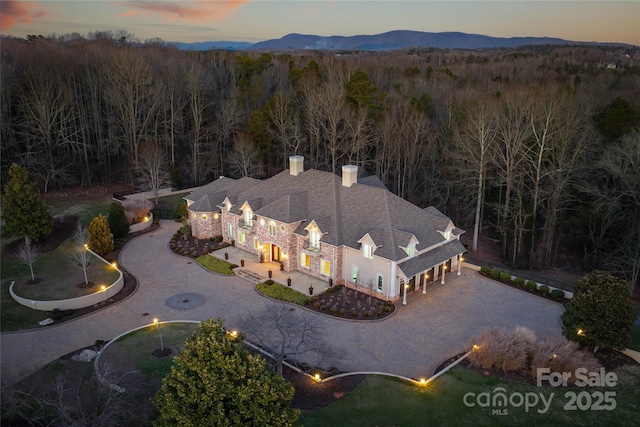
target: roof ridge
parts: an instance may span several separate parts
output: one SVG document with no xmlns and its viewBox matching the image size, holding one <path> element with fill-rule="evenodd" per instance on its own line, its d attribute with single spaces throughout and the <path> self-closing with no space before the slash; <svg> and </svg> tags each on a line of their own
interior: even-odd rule
<svg viewBox="0 0 640 427">
<path fill-rule="evenodd" d="M 393 231 L 394 229 L 392 225 L 391 218 L 391 213 L 389 207 L 388 199 L 389 197 L 390 191 L 384 191 L 384 200 L 387 220 L 388 224 L 388 228 L 389 238 L 391 243 L 390 254 L 393 260 L 397 260 L 396 253 L 396 246 L 395 237 Z"/>
</svg>

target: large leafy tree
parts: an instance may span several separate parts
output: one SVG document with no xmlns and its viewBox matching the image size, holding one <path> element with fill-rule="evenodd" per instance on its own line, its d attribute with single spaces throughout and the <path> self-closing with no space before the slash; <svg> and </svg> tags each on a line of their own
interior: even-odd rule
<svg viewBox="0 0 640 427">
<path fill-rule="evenodd" d="M 92 220 L 87 229 L 88 237 L 89 235 L 88 242 L 89 248 L 95 252 L 101 255 L 114 249 L 113 239 L 107 219 L 101 214 Z"/>
<path fill-rule="evenodd" d="M 199 329 L 187 339 L 183 350 L 174 360 L 174 364 L 169 375 L 164 378 L 162 387 L 154 398 L 154 404 L 160 415 L 155 422 L 155 426 L 291 426 L 298 416 L 298 411 L 290 408 L 290 403 L 294 393 L 294 387 L 268 368 L 261 356 L 249 353 L 243 346 L 241 337 L 233 337 L 227 334 L 220 319 L 210 319 L 201 323 Z"/>
<path fill-rule="evenodd" d="M 3 192 L 3 207 L 4 231 L 7 236 L 29 236 L 33 241 L 37 241 L 53 232 L 52 218 L 37 191 L 35 183 L 29 180 L 28 171 L 23 167 L 13 162 L 8 173 L 8 179 Z"/>
<path fill-rule="evenodd" d="M 576 342 L 585 347 L 593 347 L 596 351 L 600 346 L 619 350 L 625 348 L 631 340 L 631 330 L 633 322 L 633 311 L 629 297 L 629 285 L 626 281 L 611 275 L 596 271 L 578 281 L 573 298 L 562 317 L 563 327 L 563 333 L 568 339 Z"/>
<path fill-rule="evenodd" d="M 594 119 L 599 131 L 606 137 L 610 139 L 618 139 L 640 126 L 640 109 L 622 98 L 618 97 L 602 108 L 595 114 Z"/>
</svg>

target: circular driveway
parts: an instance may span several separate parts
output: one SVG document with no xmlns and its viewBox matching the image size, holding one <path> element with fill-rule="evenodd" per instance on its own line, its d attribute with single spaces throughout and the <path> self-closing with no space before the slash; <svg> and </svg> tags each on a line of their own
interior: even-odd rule
<svg viewBox="0 0 640 427">
<path fill-rule="evenodd" d="M 381 371 L 415 378 L 428 377 L 443 360 L 464 350 L 465 342 L 488 326 L 528 327 L 540 336 L 561 336 L 561 305 L 481 277 L 474 271 L 464 268 L 461 275 L 448 274 L 445 285 L 431 284 L 424 296 L 421 290 L 409 294 L 407 306 L 398 305 L 397 313 L 383 321 L 371 322 L 356 322 L 332 318 L 301 309 L 305 316 L 316 316 L 327 335 L 325 340 L 339 351 L 325 359 L 324 367 L 334 366 L 343 371 Z M 160 229 L 132 240 L 121 253 L 120 264 L 139 279 L 139 290 L 127 300 L 76 320 L 31 331 L 1 334 L 1 367 L 2 384 L 9 384 L 27 376 L 64 354 L 94 344 L 97 339 L 108 340 L 127 330 L 150 323 L 156 318 L 163 320 L 202 320 L 212 317 L 223 317 L 229 328 L 234 328 L 246 313 L 260 309 L 268 304 L 280 304 L 258 295 L 252 284 L 236 276 L 227 277 L 211 273 L 190 260 L 173 254 L 166 246 L 172 234 L 180 227 L 173 221 L 163 221 Z"/>
</svg>

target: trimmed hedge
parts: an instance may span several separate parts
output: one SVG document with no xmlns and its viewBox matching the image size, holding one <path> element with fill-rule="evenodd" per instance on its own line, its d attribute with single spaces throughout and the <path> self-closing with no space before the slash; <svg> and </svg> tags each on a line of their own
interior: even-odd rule
<svg viewBox="0 0 640 427">
<path fill-rule="evenodd" d="M 560 300 L 564 298 L 564 291 L 557 289 L 555 289 L 550 292 L 550 296 L 554 299 L 556 300 Z"/>
<path fill-rule="evenodd" d="M 497 269 L 491 269 L 489 275 L 490 273 L 490 277 L 494 279 L 499 279 L 500 277 L 501 271 Z"/>
<path fill-rule="evenodd" d="M 500 280 L 504 282 L 511 282 L 511 274 L 507 272 L 501 272 L 500 275 Z"/>
<path fill-rule="evenodd" d="M 229 275 L 233 275 L 234 273 L 232 269 L 234 265 L 209 255 L 202 255 L 196 259 L 196 262 L 211 271 L 222 274 Z"/>
<path fill-rule="evenodd" d="M 531 290 L 534 291 L 536 290 L 537 286 L 535 282 L 530 280 L 526 282 L 526 287 Z"/>
<path fill-rule="evenodd" d="M 516 277 L 513 281 L 513 283 L 519 287 L 524 287 L 525 285 L 525 279 L 521 277 Z"/>
<path fill-rule="evenodd" d="M 280 300 L 294 303 L 300 305 L 306 305 L 312 298 L 305 295 L 293 289 L 281 285 L 270 280 L 256 285 L 256 289 L 265 296 Z"/>
<path fill-rule="evenodd" d="M 548 295 L 550 291 L 548 286 L 544 285 L 541 285 L 538 290 L 539 290 L 539 292 L 545 295 Z"/>
<path fill-rule="evenodd" d="M 482 266 L 480 270 L 481 273 L 489 275 L 491 271 L 490 267 L 486 266 Z"/>
</svg>

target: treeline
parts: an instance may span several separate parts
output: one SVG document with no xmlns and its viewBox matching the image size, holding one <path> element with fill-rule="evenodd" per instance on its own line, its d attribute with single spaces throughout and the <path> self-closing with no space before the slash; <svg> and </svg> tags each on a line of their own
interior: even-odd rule
<svg viewBox="0 0 640 427">
<path fill-rule="evenodd" d="M 565 256 L 578 257 L 585 268 L 596 267 L 619 273 L 636 283 L 640 269 L 640 163 L 639 111 L 640 70 L 633 62 L 640 60 L 638 49 L 593 47 L 536 47 L 513 50 L 463 51 L 426 49 L 391 52 L 336 54 L 329 52 L 263 53 L 187 52 L 164 46 L 158 41 L 132 46 L 126 40 L 30 37 L 28 41 L 2 38 L 1 138 L 3 167 L 16 160 L 28 168 L 44 191 L 73 184 L 89 185 L 117 180 L 134 181 L 143 148 L 152 145 L 162 147 L 173 181 L 203 182 L 222 175 L 268 177 L 286 168 L 289 154 L 304 155 L 306 167 L 336 171 L 345 163 L 357 164 L 365 174 L 377 174 L 391 191 L 421 206 L 435 205 L 474 235 L 482 232 L 502 241 L 504 259 L 516 267 L 566 264 Z M 620 64 L 615 70 L 602 67 L 603 61 Z"/>
</svg>

